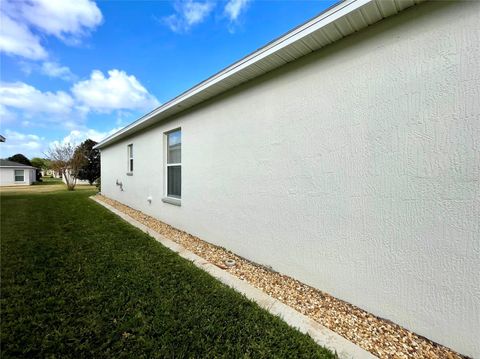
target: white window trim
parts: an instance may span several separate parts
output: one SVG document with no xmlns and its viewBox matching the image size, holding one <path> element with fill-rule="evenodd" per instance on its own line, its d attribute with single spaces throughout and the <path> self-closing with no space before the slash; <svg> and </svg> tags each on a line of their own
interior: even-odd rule
<svg viewBox="0 0 480 359">
<path fill-rule="evenodd" d="M 133 143 L 131 143 L 127 145 L 127 173 L 128 175 L 132 175 L 133 173 L 133 169 L 132 162 L 134 162 L 133 149 Z"/>
<path fill-rule="evenodd" d="M 24 170 L 20 169 L 14 169 L 14 182 L 17 183 L 25 183 L 25 170 L 23 169 Z M 23 173 L 23 180 L 19 181 L 16 180 L 16 176 L 17 177 L 15 173 L 17 171 L 22 171 Z"/>
<path fill-rule="evenodd" d="M 175 166 L 180 166 L 182 169 L 182 163 L 168 163 L 168 135 L 173 132 L 180 131 L 181 133 L 183 128 L 180 127 L 164 132 L 164 162 L 165 166 L 164 167 L 164 197 L 162 200 L 163 202 L 179 206 L 181 206 L 181 196 L 180 198 L 168 196 L 168 167 Z M 180 182 L 183 183 L 183 181 Z"/>
</svg>

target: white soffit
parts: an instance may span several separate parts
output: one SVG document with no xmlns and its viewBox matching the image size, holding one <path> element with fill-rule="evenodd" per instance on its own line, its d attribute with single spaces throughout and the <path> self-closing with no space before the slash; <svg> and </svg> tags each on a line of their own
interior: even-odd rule
<svg viewBox="0 0 480 359">
<path fill-rule="evenodd" d="M 101 141 L 95 148 L 102 148 L 164 119 L 209 99 L 230 89 L 308 54 L 379 21 L 426 0 L 345 0 L 328 9 L 321 14 L 224 69 L 188 90 L 127 126 Z"/>
</svg>

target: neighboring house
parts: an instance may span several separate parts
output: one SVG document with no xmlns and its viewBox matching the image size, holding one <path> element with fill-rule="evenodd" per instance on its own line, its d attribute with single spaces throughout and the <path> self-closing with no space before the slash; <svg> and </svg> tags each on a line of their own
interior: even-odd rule
<svg viewBox="0 0 480 359">
<path fill-rule="evenodd" d="M 42 177 L 50 176 L 54 178 L 59 178 L 61 177 L 59 173 L 58 172 L 51 169 L 42 169 L 41 171 Z"/>
<path fill-rule="evenodd" d="M 28 185 L 30 185 L 36 181 L 36 168 L 31 166 L 26 165 L 16 162 L 0 159 L 0 186 Z"/>
<path fill-rule="evenodd" d="M 65 176 L 68 176 L 68 178 L 71 184 L 74 180 L 73 175 L 72 177 L 70 170 L 69 172 L 64 174 L 62 177 L 62 181 L 66 184 L 67 182 Z M 75 181 L 76 184 L 79 185 L 89 185 L 89 184 L 88 180 L 81 180 L 77 178 Z"/>
<path fill-rule="evenodd" d="M 158 108 L 99 143 L 103 194 L 203 239 L 286 274 L 470 356 L 480 357 L 480 261 L 479 257 L 480 229 L 479 166 L 480 150 L 480 2 L 346 0 L 244 58 Z"/>
</svg>

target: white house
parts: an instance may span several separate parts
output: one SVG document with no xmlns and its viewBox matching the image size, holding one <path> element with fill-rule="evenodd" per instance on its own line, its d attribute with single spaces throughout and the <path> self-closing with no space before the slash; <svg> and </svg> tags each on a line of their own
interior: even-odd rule
<svg viewBox="0 0 480 359">
<path fill-rule="evenodd" d="M 0 186 L 28 185 L 30 185 L 36 181 L 36 168 L 34 167 L 11 161 L 0 159 Z"/>
<path fill-rule="evenodd" d="M 460 2 L 401 0 L 346 0 L 216 74 L 100 142 L 102 193 L 189 233 L 286 274 L 469 356 L 480 357 L 480 65 L 480 1 Z"/>
<path fill-rule="evenodd" d="M 72 176 L 70 171 L 68 171 L 68 172 L 62 175 L 62 180 L 66 185 L 67 181 L 65 177 L 68 176 L 69 182 L 72 183 L 73 183 L 74 180 L 77 185 L 89 185 L 89 184 L 88 180 L 86 180 L 76 179 Z"/>
</svg>

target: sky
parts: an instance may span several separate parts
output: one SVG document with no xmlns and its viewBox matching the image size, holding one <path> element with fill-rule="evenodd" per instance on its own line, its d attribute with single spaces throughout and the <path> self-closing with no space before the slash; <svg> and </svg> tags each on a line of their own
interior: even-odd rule
<svg viewBox="0 0 480 359">
<path fill-rule="evenodd" d="M 313 17 L 334 4 L 336 0 L 285 1 L 245 0 L 185 0 L 181 1 L 131 0 L 1 0 L 0 5 L 0 133 L 7 138 L 0 146 L 0 157 L 5 158 L 19 152 L 29 157 L 45 157 L 48 147 L 67 142 L 77 144 L 88 138 L 98 141 L 217 72 Z"/>
</svg>

